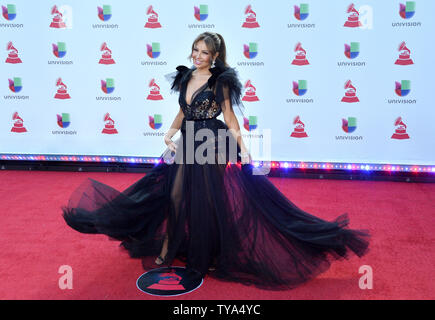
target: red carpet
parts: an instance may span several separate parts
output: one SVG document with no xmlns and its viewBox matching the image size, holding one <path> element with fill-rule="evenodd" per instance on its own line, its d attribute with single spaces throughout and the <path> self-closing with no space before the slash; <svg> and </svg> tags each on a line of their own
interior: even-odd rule
<svg viewBox="0 0 435 320">
<path fill-rule="evenodd" d="M 348 212 L 352 229 L 369 229 L 372 235 L 370 252 L 362 258 L 353 257 L 349 260 L 336 261 L 329 270 L 310 282 L 296 289 L 287 291 L 267 291 L 232 283 L 222 282 L 206 277 L 202 286 L 194 292 L 169 299 L 189 300 L 215 299 L 219 300 L 240 299 L 435 299 L 435 281 L 433 275 L 433 266 L 435 262 L 435 184 L 419 184 L 415 183 L 271 178 L 272 182 L 299 207 L 324 219 L 331 220 L 342 213 Z M 53 172 L 0 171 L 0 295 L 1 299 L 168 299 L 148 295 L 136 289 L 136 280 L 143 272 L 140 260 L 132 259 L 118 247 L 118 242 L 108 240 L 105 236 L 80 234 L 67 227 L 62 218 L 60 207 L 66 203 L 71 192 L 88 176 L 122 190 L 140 178 L 145 174 L 127 173 L 87 173 Z M 57 284 L 61 275 L 58 271 L 61 265 L 70 265 L 73 271 L 73 289 L 61 290 Z M 360 290 L 358 282 L 361 275 L 358 271 L 361 265 L 370 265 L 373 271 L 373 289 Z"/>
</svg>

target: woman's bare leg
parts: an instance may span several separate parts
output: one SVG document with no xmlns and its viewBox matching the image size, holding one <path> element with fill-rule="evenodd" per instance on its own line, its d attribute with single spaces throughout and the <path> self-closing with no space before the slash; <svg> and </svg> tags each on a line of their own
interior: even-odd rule
<svg viewBox="0 0 435 320">
<path fill-rule="evenodd" d="M 182 180 L 183 170 L 181 166 L 180 166 L 177 171 L 176 176 L 173 187 L 172 186 L 171 196 L 171 200 L 175 210 L 175 221 L 176 219 L 177 221 L 179 208 L 181 202 L 182 190 Z M 168 241 L 169 239 L 168 234 L 166 231 L 165 236 L 165 237 L 160 255 L 156 258 L 155 263 L 159 265 L 164 263 L 165 259 L 168 249 Z M 177 223 L 176 221 L 174 222 Z"/>
</svg>

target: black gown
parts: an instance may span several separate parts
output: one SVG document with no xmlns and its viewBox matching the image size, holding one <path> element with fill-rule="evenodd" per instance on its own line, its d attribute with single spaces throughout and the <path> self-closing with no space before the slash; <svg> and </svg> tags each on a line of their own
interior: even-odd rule
<svg viewBox="0 0 435 320">
<path fill-rule="evenodd" d="M 160 254 L 165 235 L 168 234 L 168 250 L 164 264 L 169 266 L 176 259 L 185 262 L 186 268 L 194 274 L 203 277 L 207 274 L 214 278 L 275 290 L 294 288 L 328 269 L 331 261 L 349 257 L 350 252 L 362 257 L 368 250 L 369 233 L 365 230 L 353 230 L 348 228 L 348 216 L 344 213 L 333 221 L 325 221 L 302 210 L 290 201 L 263 175 L 254 173 L 252 164 L 241 164 L 239 155 L 231 156 L 230 147 L 235 140 L 230 134 L 224 137 L 218 133 L 219 129 L 228 129 L 227 125 L 216 117 L 221 114 L 225 98 L 231 101 L 231 107 L 240 103 L 242 86 L 234 69 L 225 66 L 220 62 L 210 70 L 212 75 L 206 83 L 194 93 L 189 106 L 186 101 L 186 87 L 195 67 L 178 66 L 173 78 L 172 89 L 179 92 L 179 102 L 184 114 L 177 150 L 174 154 L 167 149 L 162 153 L 160 162 L 142 178 L 121 192 L 95 180 L 89 178 L 71 195 L 68 205 L 62 207 L 63 216 L 67 224 L 79 232 L 104 234 L 120 242 L 132 258 L 141 258 L 144 268 L 155 268 L 154 259 Z M 197 132 L 204 128 L 213 133 L 213 139 L 209 139 L 212 149 L 207 149 L 207 156 L 213 154 L 205 163 L 190 159 L 187 138 L 189 129 Z M 196 140 L 193 144 L 194 151 L 204 151 L 204 143 Z"/>
</svg>

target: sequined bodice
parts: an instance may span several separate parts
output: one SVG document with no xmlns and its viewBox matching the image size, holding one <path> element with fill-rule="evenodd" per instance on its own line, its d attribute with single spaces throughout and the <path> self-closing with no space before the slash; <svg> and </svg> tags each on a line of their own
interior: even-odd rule
<svg viewBox="0 0 435 320">
<path fill-rule="evenodd" d="M 212 89 L 209 88 L 207 84 L 200 87 L 192 96 L 192 100 L 190 106 L 186 101 L 187 81 L 182 84 L 179 99 L 180 106 L 184 114 L 186 120 L 196 120 L 209 119 L 216 118 L 221 112 L 221 107 L 217 104 L 215 95 Z"/>
</svg>

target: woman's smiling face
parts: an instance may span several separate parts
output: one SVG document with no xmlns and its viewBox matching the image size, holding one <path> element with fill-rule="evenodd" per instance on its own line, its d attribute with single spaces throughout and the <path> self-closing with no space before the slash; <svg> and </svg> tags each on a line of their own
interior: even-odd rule
<svg viewBox="0 0 435 320">
<path fill-rule="evenodd" d="M 193 62 L 195 66 L 197 69 L 210 68 L 212 58 L 211 53 L 211 51 L 207 48 L 206 44 L 202 39 L 195 44 L 192 52 L 192 56 Z"/>
</svg>

